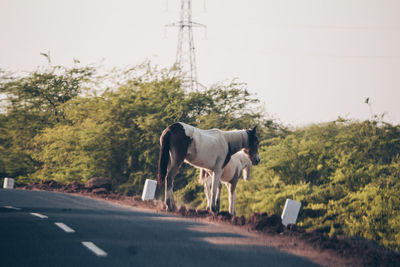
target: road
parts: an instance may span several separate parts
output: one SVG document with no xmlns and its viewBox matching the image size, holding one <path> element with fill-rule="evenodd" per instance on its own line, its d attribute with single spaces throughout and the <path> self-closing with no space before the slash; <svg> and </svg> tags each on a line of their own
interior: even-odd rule
<svg viewBox="0 0 400 267">
<path fill-rule="evenodd" d="M 0 266 L 157 266 L 219 266 L 318 266 L 310 261 L 249 241 L 249 236 L 234 230 L 226 230 L 223 225 L 217 225 L 129 207 L 89 198 L 53 192 L 0 189 Z"/>
</svg>

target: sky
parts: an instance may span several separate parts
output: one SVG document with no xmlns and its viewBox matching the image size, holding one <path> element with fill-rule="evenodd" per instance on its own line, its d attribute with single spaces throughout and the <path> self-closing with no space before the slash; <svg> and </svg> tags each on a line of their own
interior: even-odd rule
<svg viewBox="0 0 400 267">
<path fill-rule="evenodd" d="M 298 126 L 335 120 L 339 116 L 349 119 L 363 120 L 371 118 L 371 114 L 380 116 L 384 114 L 385 121 L 400 125 L 400 1 L 394 0 L 192 0 L 192 20 L 207 25 L 207 30 L 193 28 L 196 54 L 198 81 L 207 86 L 219 82 L 236 79 L 247 84 L 248 91 L 261 101 L 270 117 L 286 125 Z M 0 69 L 28 72 L 48 63 L 40 53 L 49 51 L 53 65 L 73 66 L 73 59 L 79 59 L 82 65 L 101 64 L 108 68 L 133 66 L 148 60 L 161 67 L 170 67 L 175 61 L 178 33 L 177 28 L 164 28 L 165 25 L 179 20 L 180 0 L 0 0 Z M 369 105 L 364 102 L 367 96 L 370 100 Z"/>
</svg>

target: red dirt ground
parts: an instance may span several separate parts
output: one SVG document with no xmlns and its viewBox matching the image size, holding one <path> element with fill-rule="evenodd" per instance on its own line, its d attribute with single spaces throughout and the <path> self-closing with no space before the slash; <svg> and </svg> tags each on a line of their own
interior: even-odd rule
<svg viewBox="0 0 400 267">
<path fill-rule="evenodd" d="M 250 220 L 243 217 L 233 217 L 227 212 L 221 212 L 214 215 L 205 210 L 200 210 L 188 209 L 183 205 L 173 214 L 219 224 L 223 224 L 227 227 L 236 227 L 235 231 L 250 232 L 256 234 L 261 243 L 267 246 L 274 247 L 279 249 L 308 259 L 324 266 L 400 266 L 400 253 L 380 246 L 371 241 L 363 239 L 330 237 L 327 235 L 311 231 L 306 231 L 300 228 L 295 225 L 283 226 L 279 215 L 269 215 L 266 213 L 256 213 L 252 214 Z M 124 205 L 154 210 L 161 213 L 165 213 L 164 205 L 160 200 L 142 201 L 139 196 L 130 197 L 112 193 L 108 187 L 99 187 L 95 188 L 76 183 L 68 185 L 63 185 L 53 181 L 46 181 L 42 183 L 38 183 L 18 188 L 28 190 L 43 190 L 77 194 L 102 199 Z"/>
</svg>

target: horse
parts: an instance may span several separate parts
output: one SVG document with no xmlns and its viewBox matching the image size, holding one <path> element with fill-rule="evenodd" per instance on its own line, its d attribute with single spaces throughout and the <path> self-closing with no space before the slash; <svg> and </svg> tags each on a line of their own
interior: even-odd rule
<svg viewBox="0 0 400 267">
<path fill-rule="evenodd" d="M 221 182 L 226 185 L 229 195 L 228 199 L 229 201 L 229 212 L 233 217 L 236 213 L 236 195 L 235 191 L 239 178 L 243 177 L 244 181 L 248 181 L 250 177 L 252 163 L 248 156 L 244 151 L 245 150 L 241 150 L 234 154 L 224 168 L 221 177 Z M 204 184 L 204 189 L 207 199 L 208 207 L 211 200 L 211 193 L 210 189 L 212 176 L 204 169 L 200 169 L 199 183 Z M 220 192 L 222 184 L 219 185 L 217 192 L 217 201 L 216 205 L 218 211 L 220 202 Z"/>
<path fill-rule="evenodd" d="M 252 129 L 225 131 L 214 129 L 204 130 L 181 122 L 177 122 L 170 125 L 163 131 L 160 137 L 160 147 L 158 167 L 158 186 L 161 187 L 165 182 L 165 202 L 167 211 L 172 211 L 176 210 L 173 195 L 173 186 L 174 178 L 183 162 L 187 163 L 197 168 L 202 168 L 208 171 L 212 175 L 211 190 L 211 200 L 208 208 L 213 212 L 217 212 L 216 200 L 217 190 L 224 167 L 230 160 L 232 155 L 242 149 L 248 155 L 251 160 L 253 165 L 257 165 L 260 160 L 258 152 L 258 139 L 256 135 L 256 126 Z"/>
</svg>

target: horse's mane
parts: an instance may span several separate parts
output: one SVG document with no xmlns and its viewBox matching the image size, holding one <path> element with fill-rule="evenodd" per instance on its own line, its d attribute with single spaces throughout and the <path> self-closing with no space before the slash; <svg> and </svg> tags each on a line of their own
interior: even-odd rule
<svg viewBox="0 0 400 267">
<path fill-rule="evenodd" d="M 246 131 L 247 130 L 234 130 L 230 131 L 221 131 L 223 134 L 227 142 L 229 147 L 229 151 L 232 155 L 234 154 L 243 148 L 249 146 L 249 142 L 248 135 Z"/>
</svg>

